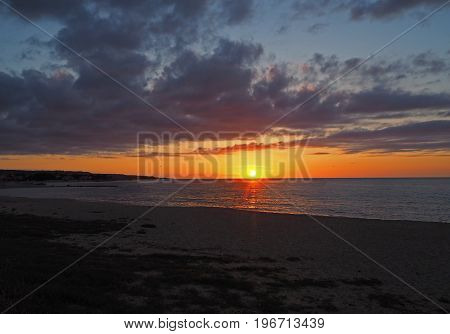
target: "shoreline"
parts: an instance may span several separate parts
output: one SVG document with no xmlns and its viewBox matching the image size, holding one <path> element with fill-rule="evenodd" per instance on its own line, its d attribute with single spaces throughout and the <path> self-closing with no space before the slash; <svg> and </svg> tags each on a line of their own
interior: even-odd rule
<svg viewBox="0 0 450 334">
<path fill-rule="evenodd" d="M 307 217 L 311 216 L 320 219 L 336 219 L 350 221 L 356 221 L 360 222 L 363 221 L 385 223 L 410 223 L 417 224 L 415 223 L 424 224 L 450 224 L 450 222 L 436 221 L 411 220 L 401 219 L 390 219 L 372 218 L 358 217 L 333 215 L 320 215 L 304 213 L 296 213 L 267 211 L 247 208 L 235 208 L 216 206 L 199 206 L 195 205 L 187 206 L 168 206 L 160 205 L 161 208 L 191 208 L 210 209 L 227 210 L 259 213 L 264 214 L 285 215 L 292 216 Z M 69 198 L 37 198 L 27 197 L 5 196 L 0 196 L 0 203 L 10 203 L 16 201 L 44 201 L 42 202 L 51 201 L 64 201 L 82 203 L 91 203 L 111 205 L 116 205 L 125 207 L 144 208 L 153 207 L 150 205 L 132 204 L 112 201 L 86 200 L 75 199 Z M 78 186 L 82 188 L 97 188 L 96 186 Z M 45 211 L 41 214 L 44 216 L 53 216 Z M 99 188 L 109 188 L 105 186 L 101 186 Z M 50 188 L 59 188 L 57 187 L 50 186 Z M 61 186 L 60 188 L 66 188 L 66 186 Z M 0 206 L 0 213 L 2 210 Z"/>
<path fill-rule="evenodd" d="M 104 202 L 87 202 L 63 199 L 35 199 L 0 197 L 1 261 L 4 265 L 1 277 L 0 306 L 4 306 L 28 290 L 38 285 L 119 230 L 124 229 L 114 238 L 27 302 L 17 308 L 14 312 L 111 313 L 209 313 L 214 312 L 277 313 L 440 313 L 441 309 L 414 291 L 360 253 L 305 215 L 280 214 L 231 209 L 196 207 L 157 207 L 140 220 L 126 226 L 148 208 Z M 450 288 L 448 284 L 450 255 L 450 225 L 399 221 L 385 221 L 336 217 L 319 217 L 321 223 L 445 308 L 450 309 Z M 74 295 L 67 303 L 66 294 Z"/>
</svg>

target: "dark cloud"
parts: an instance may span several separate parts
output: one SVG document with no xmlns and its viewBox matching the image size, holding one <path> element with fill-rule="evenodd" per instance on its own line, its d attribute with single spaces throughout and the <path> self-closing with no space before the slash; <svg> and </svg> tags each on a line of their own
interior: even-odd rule
<svg viewBox="0 0 450 334">
<path fill-rule="evenodd" d="M 223 3 L 223 10 L 225 15 L 226 21 L 230 24 L 236 24 L 242 22 L 252 15 L 253 5 L 253 0 L 247 1 L 225 0 Z"/>
<path fill-rule="evenodd" d="M 78 15 L 85 11 L 84 7 L 87 2 L 83 0 L 78 1 L 66 0 L 55 1 L 49 0 L 39 0 L 35 1 L 19 0 L 7 0 L 6 2 L 15 9 L 24 15 L 32 19 L 40 19 L 46 17 L 61 19 L 66 19 L 74 15 Z M 7 13 L 9 10 L 2 6 L 2 11 Z"/>
<path fill-rule="evenodd" d="M 211 2 L 204 0 L 158 0 L 154 1 L 140 0 L 125 1 L 111 0 L 52 1 L 45 0 L 33 1 L 9 0 L 10 5 L 32 19 L 51 19 L 57 21 L 64 26 L 56 35 L 59 40 L 68 45 L 77 52 L 89 59 L 93 56 L 97 61 L 97 65 L 101 67 L 103 56 L 108 53 L 121 53 L 125 52 L 140 53 L 148 57 L 164 56 L 169 57 L 171 52 L 178 51 L 193 43 L 214 38 L 215 32 L 224 26 L 238 24 L 251 17 L 253 6 L 252 1 L 223 0 Z M 75 61 L 76 57 L 56 41 L 51 41 L 50 46 L 55 48 L 57 55 L 64 60 Z M 16 15 L 2 7 L 3 14 Z M 121 56 L 124 61 L 126 56 Z"/>
<path fill-rule="evenodd" d="M 3 144 L 0 149 L 2 153 L 63 153 L 82 154 L 98 151 L 123 151 L 134 147 L 135 138 L 138 131 L 162 129 L 174 130 L 176 126 L 168 120 L 150 111 L 148 107 L 116 85 L 107 89 L 100 85 L 87 88 L 68 72 L 57 72 L 51 76 L 35 70 L 28 70 L 22 73 L 21 77 L 0 73 L 0 111 L 2 116 L 0 123 L 0 139 Z M 103 83 L 100 79 L 96 83 Z"/>
<path fill-rule="evenodd" d="M 303 18 L 310 16 L 321 16 L 338 11 L 343 11 L 348 12 L 351 19 L 356 20 L 367 18 L 376 19 L 389 19 L 414 9 L 433 9 L 443 4 L 443 0 L 362 0 L 358 1 L 340 0 L 319 0 L 315 1 L 303 0 L 298 0 L 293 2 L 292 7 L 294 19 Z"/>
<path fill-rule="evenodd" d="M 2 153 L 86 153 L 98 151 L 125 151 L 134 147 L 137 131 L 171 131 L 180 130 L 176 126 L 87 64 L 79 63 L 76 73 L 62 69 L 50 75 L 34 70 L 25 71 L 19 76 L 0 72 L 1 140 L 9 145 L 1 147 Z M 146 78 L 140 75 L 140 67 L 151 66 L 142 58 L 143 64 L 133 67 L 141 58 L 114 69 L 114 64 L 120 64 L 120 54 L 105 55 L 104 64 L 112 57 L 111 64 L 108 69 L 175 120 L 192 131 L 259 131 L 315 94 L 320 86 L 310 83 L 311 78 L 299 76 L 286 65 L 274 65 L 258 71 L 255 67 L 264 52 L 259 44 L 226 40 L 218 41 L 211 53 L 201 54 L 187 50 L 181 53 L 154 79 L 149 87 L 142 85 Z M 387 117 L 393 113 L 408 115 L 416 109 L 437 110 L 450 108 L 450 96 L 443 93 L 418 93 L 376 86 L 359 91 L 333 90 L 303 105 L 281 121 L 277 126 L 303 130 L 313 130 L 314 134 L 336 126 L 342 128 L 373 115 Z M 317 75 L 338 72 L 346 65 L 335 57 L 316 56 L 312 58 L 317 67 Z"/>
<path fill-rule="evenodd" d="M 311 15 L 317 16 L 321 16 L 327 14 L 329 10 L 333 10 L 340 9 L 344 5 L 345 1 L 329 0 L 319 0 L 315 1 L 301 0 L 297 0 L 292 3 L 293 18 L 295 19 L 304 18 Z"/>
<path fill-rule="evenodd" d="M 389 127 L 373 130 L 366 129 L 347 131 L 342 131 L 327 137 L 310 140 L 309 145 L 314 146 L 324 146 L 341 148 L 348 153 L 355 153 L 367 151 L 371 151 L 381 153 L 419 151 L 428 150 L 441 151 L 450 149 L 450 141 L 449 137 L 450 129 L 450 120 L 436 120 L 427 122 L 413 123 Z"/>
<path fill-rule="evenodd" d="M 86 153 L 98 150 L 125 150 L 133 148 L 137 131 L 169 131 L 180 130 L 177 126 L 154 111 L 85 62 L 78 62 L 70 69 L 76 69 L 76 76 L 64 69 L 50 76 L 35 70 L 25 71 L 19 76 L 0 73 L 0 107 L 3 115 L 0 125 L 3 142 L 9 144 L 2 148 L 2 153 Z M 182 52 L 163 72 L 161 76 L 156 78 L 152 89 L 143 86 L 142 67 L 149 66 L 145 58 L 135 54 L 136 59 L 130 62 L 122 61 L 120 57 L 132 58 L 129 53 L 104 55 L 101 62 L 110 73 L 156 105 L 172 118 L 194 131 L 219 128 L 222 121 L 235 119 L 239 112 L 254 116 L 246 107 L 253 107 L 248 91 L 254 76 L 253 64 L 257 62 L 263 52 L 261 45 L 249 43 L 220 40 L 211 54 L 201 56 L 191 51 Z"/>
<path fill-rule="evenodd" d="M 225 119 L 230 121 L 239 115 L 244 116 L 249 111 L 254 111 L 257 102 L 253 100 L 249 94 L 249 90 L 254 76 L 254 71 L 251 65 L 258 61 L 263 51 L 261 45 L 239 42 L 232 42 L 228 40 L 220 40 L 212 54 L 200 56 L 190 51 L 184 52 L 168 66 L 164 70 L 162 75 L 155 82 L 154 88 L 151 94 L 151 99 L 156 102 L 165 110 L 173 110 L 178 113 L 182 113 L 197 121 L 197 125 L 204 126 L 208 129 L 217 129 L 216 123 L 220 123 Z M 230 127 L 234 126 L 230 123 Z"/>
<path fill-rule="evenodd" d="M 429 73 L 440 73 L 449 69 L 449 66 L 446 60 L 434 54 L 430 51 L 416 55 L 413 59 L 412 63 L 415 67 L 422 68 L 424 72 Z"/>
<path fill-rule="evenodd" d="M 418 109 L 431 109 L 450 108 L 450 95 L 443 93 L 426 94 L 424 93 L 414 93 L 397 90 L 391 90 L 381 87 L 374 87 L 373 89 L 352 94 L 348 98 L 345 111 L 349 113 L 374 113 L 398 111 L 410 111 Z"/>
<path fill-rule="evenodd" d="M 145 75 L 162 61 L 176 56 L 190 44 L 211 38 L 214 30 L 226 25 L 238 24 L 250 16 L 253 3 L 247 2 L 243 5 L 234 0 L 225 0 L 214 2 L 208 2 L 204 0 L 185 1 L 181 0 L 151 1 L 136 0 L 127 2 L 114 0 L 98 0 L 96 1 L 86 1 L 79 6 L 68 6 L 67 10 L 71 15 L 62 15 L 57 17 L 65 26 L 57 34 L 57 38 L 64 43 L 124 84 L 138 90 L 136 84 L 144 85 Z M 69 67 L 89 78 L 96 77 L 96 73 L 87 73 L 96 69 L 85 65 L 84 61 L 56 41 L 49 42 L 59 58 L 66 61 Z"/>
<path fill-rule="evenodd" d="M 312 34 L 316 34 L 320 33 L 325 30 L 326 27 L 328 27 L 328 24 L 322 23 L 316 23 L 312 25 L 311 25 L 307 28 L 307 32 L 311 33 Z"/>
<path fill-rule="evenodd" d="M 354 5 L 350 7 L 352 19 L 359 19 L 367 17 L 378 19 L 391 18 L 408 10 L 418 8 L 424 8 L 437 7 L 443 4 L 443 1 L 439 0 L 385 0 L 369 1 L 364 1 L 354 2 Z"/>
<path fill-rule="evenodd" d="M 425 76 L 429 76 L 434 79 L 438 75 L 443 75 L 450 70 L 450 64 L 449 59 L 438 55 L 430 51 L 425 52 L 400 59 L 387 60 L 385 59 L 375 60 L 360 66 L 358 65 L 364 60 L 361 58 L 352 58 L 341 60 L 335 55 L 326 56 L 320 53 L 316 53 L 304 64 L 303 73 L 305 80 L 315 83 L 329 82 L 344 74 L 356 66 L 358 66 L 357 70 L 345 78 L 346 83 L 350 81 L 355 85 L 364 87 L 367 86 L 379 86 L 392 87 L 402 81 L 421 79 Z"/>
<path fill-rule="evenodd" d="M 8 113 L 10 109 L 23 103 L 28 100 L 28 96 L 25 87 L 24 80 L 19 77 L 13 77 L 5 73 L 0 72 L 0 88 L 1 86 L 0 95 L 0 101 L 1 111 L 4 113 Z"/>
<path fill-rule="evenodd" d="M 158 0 L 154 1 L 138 0 L 125 1 L 117 0 L 51 1 L 42 0 L 36 1 L 10 0 L 10 5 L 33 20 L 49 19 L 58 21 L 63 27 L 55 34 L 57 38 L 141 97 L 152 102 L 164 104 L 164 96 L 152 94 L 148 88 L 149 80 L 155 78 L 154 71 L 160 66 L 175 59 L 179 62 L 189 54 L 188 45 L 205 41 L 219 45 L 214 60 L 222 63 L 224 68 L 234 61 L 244 65 L 255 60 L 263 50 L 257 46 L 252 54 L 225 41 L 215 42 L 215 31 L 227 25 L 240 24 L 252 15 L 253 1 L 222 0 L 211 2 L 203 0 Z M 0 103 L 1 121 L 0 126 L 4 143 L 8 143 L 7 147 L 2 147 L 2 152 L 45 153 L 84 153 L 100 149 L 109 150 L 125 150 L 134 144 L 136 132 L 146 130 L 174 130 L 178 127 L 153 110 L 88 63 L 56 41 L 44 42 L 32 38 L 28 46 L 38 48 L 47 47 L 63 65 L 54 65 L 55 73 L 50 74 L 37 71 L 25 71 L 19 75 L 0 73 Z M 168 116 L 178 121 L 188 122 L 184 113 Z M 1 15 L 16 15 L 2 7 Z M 228 76 L 238 75 L 236 71 Z M 176 69 L 175 61 L 171 68 Z"/>
</svg>

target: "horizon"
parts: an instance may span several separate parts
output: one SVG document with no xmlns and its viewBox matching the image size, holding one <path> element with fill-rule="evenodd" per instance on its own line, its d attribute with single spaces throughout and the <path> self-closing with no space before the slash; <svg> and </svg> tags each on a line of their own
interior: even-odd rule
<svg viewBox="0 0 450 334">
<path fill-rule="evenodd" d="M 0 172 L 40 172 L 85 173 L 96 175 L 112 175 L 133 177 L 140 178 L 138 177 L 161 179 L 181 181 L 201 180 L 234 181 L 238 181 L 255 182 L 267 180 L 303 180 L 307 183 L 309 180 L 326 179 L 449 179 L 450 176 L 418 176 L 396 177 L 311 177 L 307 179 L 301 177 L 293 178 L 266 178 L 262 177 L 252 178 L 245 177 L 217 178 L 176 178 L 164 176 L 144 175 L 114 173 L 98 173 L 85 170 L 66 170 L 50 169 L 46 170 L 40 169 L 0 169 Z M 111 182 L 110 180 L 105 182 Z"/>
</svg>

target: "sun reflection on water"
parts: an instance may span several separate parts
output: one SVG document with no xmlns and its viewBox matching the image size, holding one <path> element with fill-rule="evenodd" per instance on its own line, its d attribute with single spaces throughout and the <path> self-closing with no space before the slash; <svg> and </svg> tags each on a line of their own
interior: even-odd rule
<svg viewBox="0 0 450 334">
<path fill-rule="evenodd" d="M 261 203 L 264 198 L 263 193 L 264 195 L 265 188 L 261 180 L 248 180 L 240 182 L 242 189 L 242 208 L 253 209 L 259 208 Z"/>
</svg>

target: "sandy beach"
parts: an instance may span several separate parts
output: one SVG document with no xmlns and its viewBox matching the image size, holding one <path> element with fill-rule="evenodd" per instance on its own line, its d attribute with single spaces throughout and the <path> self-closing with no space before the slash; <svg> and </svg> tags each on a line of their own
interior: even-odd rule
<svg viewBox="0 0 450 334">
<path fill-rule="evenodd" d="M 158 207 L 136 221 L 148 207 L 57 199 L 32 199 L 5 197 L 0 199 L 0 306 L 3 311 L 65 267 L 118 231 L 123 231 L 8 312 L 16 313 L 119 313 L 209 313 L 213 312 L 268 313 L 441 313 L 450 308 L 450 224 L 428 223 L 332 217 L 316 217 L 323 226 L 308 216 L 265 213 L 227 209 L 195 207 Z M 346 240 L 362 252 L 357 251 L 342 239 Z M 372 261 L 368 257 L 382 265 L 384 269 Z"/>
</svg>

